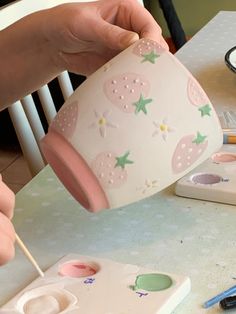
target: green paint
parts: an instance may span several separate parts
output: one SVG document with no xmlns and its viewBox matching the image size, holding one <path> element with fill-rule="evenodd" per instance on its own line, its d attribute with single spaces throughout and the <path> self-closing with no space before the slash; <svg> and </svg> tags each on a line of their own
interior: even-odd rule
<svg viewBox="0 0 236 314">
<path fill-rule="evenodd" d="M 199 132 L 197 132 L 197 137 L 191 142 L 196 144 L 198 144 L 196 145 L 203 143 L 205 140 L 207 136 L 203 135 Z"/>
<path fill-rule="evenodd" d="M 115 165 L 115 167 L 116 167 L 120 166 L 123 170 L 124 169 L 126 164 L 133 164 L 134 162 L 128 159 L 128 154 L 129 156 L 130 152 L 126 152 L 125 154 L 119 157 L 116 157 L 116 161 L 117 161 Z"/>
<path fill-rule="evenodd" d="M 159 57 L 159 55 L 158 55 L 153 51 L 149 52 L 151 53 L 145 54 L 143 56 L 144 60 L 143 58 L 142 63 L 147 61 L 153 64 L 155 64 L 155 59 Z"/>
<path fill-rule="evenodd" d="M 144 99 L 144 98 L 141 93 L 139 100 L 135 103 L 134 104 L 136 107 L 135 113 L 137 114 L 141 111 L 143 111 L 144 114 L 148 114 L 147 113 L 146 105 L 152 102 L 152 99 Z"/>
<path fill-rule="evenodd" d="M 134 289 L 135 290 L 141 289 L 147 291 L 159 291 L 167 289 L 172 286 L 173 282 L 171 278 L 167 275 L 163 274 L 151 273 L 150 274 L 146 274 L 138 275 L 136 278 Z"/>
<path fill-rule="evenodd" d="M 198 109 L 201 113 L 201 116 L 204 117 L 206 115 L 210 116 L 211 114 L 210 113 L 212 109 L 210 108 L 209 104 L 205 104 L 207 105 L 201 107 Z"/>
</svg>

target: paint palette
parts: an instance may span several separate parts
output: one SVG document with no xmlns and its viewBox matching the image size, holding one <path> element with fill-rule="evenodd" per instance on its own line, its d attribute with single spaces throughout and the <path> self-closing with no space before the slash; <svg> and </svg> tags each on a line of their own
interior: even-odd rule
<svg viewBox="0 0 236 314">
<path fill-rule="evenodd" d="M 34 281 L 5 305 L 0 310 L 0 314 L 57 314 L 61 313 L 74 314 L 155 314 L 166 314 L 171 313 L 190 291 L 190 279 L 186 277 L 163 273 L 139 267 L 134 265 L 118 263 L 108 260 L 72 254 L 66 256 L 46 271 L 44 278 L 38 278 Z"/>
<path fill-rule="evenodd" d="M 187 175 L 180 179 L 176 184 L 175 191 L 177 195 L 192 198 L 205 200 L 236 205 L 236 192 L 235 188 L 236 184 L 236 154 L 229 149 L 233 146 L 229 146 L 228 145 L 224 146 L 224 150 L 220 151 L 215 154 L 210 158 Z M 234 147 L 233 147 L 235 152 L 235 145 Z"/>
</svg>

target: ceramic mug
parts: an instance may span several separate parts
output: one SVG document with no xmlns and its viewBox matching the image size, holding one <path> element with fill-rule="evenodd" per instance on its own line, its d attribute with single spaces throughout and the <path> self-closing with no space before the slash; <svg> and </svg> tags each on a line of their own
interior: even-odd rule
<svg viewBox="0 0 236 314">
<path fill-rule="evenodd" d="M 73 93 L 58 112 L 41 144 L 46 159 L 61 181 L 74 197 L 87 209 L 95 212 L 105 208 L 114 208 L 132 203 L 154 194 L 173 183 L 209 157 L 222 146 L 223 135 L 218 118 L 207 96 L 199 84 L 184 66 L 169 52 L 165 50 L 156 42 L 146 39 L 141 39 L 108 62 L 93 74 Z"/>
</svg>

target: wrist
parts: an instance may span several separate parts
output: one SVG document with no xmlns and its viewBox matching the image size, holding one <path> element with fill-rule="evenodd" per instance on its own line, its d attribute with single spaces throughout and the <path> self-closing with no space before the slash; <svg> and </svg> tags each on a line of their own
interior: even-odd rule
<svg viewBox="0 0 236 314">
<path fill-rule="evenodd" d="M 44 15 L 39 12 L 37 12 L 23 18 L 0 32 L 0 64 L 1 68 L 0 77 L 0 109 L 2 109 L 11 103 L 22 98 L 50 81 L 60 73 L 61 69 L 55 62 L 53 47 L 50 44 L 44 34 L 43 24 L 44 22 Z"/>
<path fill-rule="evenodd" d="M 51 70 L 58 74 L 69 68 L 64 58 L 64 53 L 61 49 L 69 35 L 66 28 L 66 21 L 63 21 L 63 5 L 60 5 L 55 7 L 39 12 L 39 22 L 38 29 L 40 29 L 40 45 L 42 48 L 42 52 L 48 59 Z M 66 15 L 65 11 L 64 15 Z"/>
<path fill-rule="evenodd" d="M 36 57 L 40 59 L 40 64 L 44 66 L 44 69 L 42 69 L 45 75 L 52 77 L 56 76 L 65 69 L 60 61 L 59 63 L 60 57 L 60 52 L 50 36 L 52 31 L 51 26 L 52 22 L 50 22 L 51 18 L 52 18 L 50 13 L 51 9 L 40 11 L 40 12 L 36 13 L 32 20 L 34 24 L 34 30 L 32 33 L 32 48 L 35 49 L 34 53 Z"/>
</svg>

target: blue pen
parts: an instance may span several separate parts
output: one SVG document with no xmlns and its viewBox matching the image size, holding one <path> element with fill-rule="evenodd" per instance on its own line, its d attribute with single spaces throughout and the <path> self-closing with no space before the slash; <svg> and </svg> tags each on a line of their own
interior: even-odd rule
<svg viewBox="0 0 236 314">
<path fill-rule="evenodd" d="M 223 292 L 212 298 L 204 303 L 203 306 L 204 308 L 208 308 L 212 306 L 218 302 L 219 302 L 225 298 L 230 296 L 234 294 L 235 292 L 236 294 L 236 285 Z"/>
</svg>

